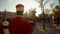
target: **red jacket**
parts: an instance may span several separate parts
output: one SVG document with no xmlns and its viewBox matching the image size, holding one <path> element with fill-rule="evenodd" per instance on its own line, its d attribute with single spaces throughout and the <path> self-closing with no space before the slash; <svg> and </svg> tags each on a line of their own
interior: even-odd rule
<svg viewBox="0 0 60 34">
<path fill-rule="evenodd" d="M 33 30 L 31 25 L 28 21 L 21 17 L 16 17 L 10 21 L 9 30 L 10 34 L 32 34 Z"/>
<path fill-rule="evenodd" d="M 4 30 L 1 23 L 2 23 L 2 20 L 0 18 L 0 34 L 4 34 Z"/>
</svg>

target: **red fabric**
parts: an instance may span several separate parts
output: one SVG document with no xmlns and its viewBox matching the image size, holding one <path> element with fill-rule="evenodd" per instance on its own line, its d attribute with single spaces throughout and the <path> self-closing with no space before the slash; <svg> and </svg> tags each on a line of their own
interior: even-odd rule
<svg viewBox="0 0 60 34">
<path fill-rule="evenodd" d="M 36 19 L 33 19 L 33 22 L 36 26 Z"/>
<path fill-rule="evenodd" d="M 4 34 L 4 32 L 1 22 L 2 24 L 2 20 L 0 18 L 0 34 Z"/>
<path fill-rule="evenodd" d="M 33 18 L 33 22 L 36 26 L 37 21 L 36 17 Z"/>
<path fill-rule="evenodd" d="M 31 25 L 28 21 L 21 17 L 15 17 L 14 19 L 10 21 L 9 29 L 10 33 L 11 34 L 32 34 L 33 30 Z"/>
</svg>

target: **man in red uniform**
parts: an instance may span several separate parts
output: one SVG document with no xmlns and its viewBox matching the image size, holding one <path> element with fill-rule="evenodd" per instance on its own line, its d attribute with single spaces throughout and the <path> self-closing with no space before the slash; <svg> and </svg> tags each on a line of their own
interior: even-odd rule
<svg viewBox="0 0 60 34">
<path fill-rule="evenodd" d="M 16 5 L 16 10 L 17 16 L 10 20 L 9 29 L 10 34 L 32 34 L 33 30 L 32 26 L 31 25 L 28 21 L 29 20 L 27 20 L 22 17 L 24 10 L 24 5 L 20 4 Z"/>
<path fill-rule="evenodd" d="M 2 26 L 2 20 L 0 16 L 0 34 L 4 34 L 4 28 Z"/>
</svg>

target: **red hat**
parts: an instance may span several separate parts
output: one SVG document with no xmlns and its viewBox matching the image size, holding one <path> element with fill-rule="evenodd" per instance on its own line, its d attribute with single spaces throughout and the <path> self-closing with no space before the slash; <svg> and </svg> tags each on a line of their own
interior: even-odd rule
<svg viewBox="0 0 60 34">
<path fill-rule="evenodd" d="M 25 6 L 21 4 L 17 4 L 16 7 L 16 8 L 20 7 L 24 7 Z"/>
</svg>

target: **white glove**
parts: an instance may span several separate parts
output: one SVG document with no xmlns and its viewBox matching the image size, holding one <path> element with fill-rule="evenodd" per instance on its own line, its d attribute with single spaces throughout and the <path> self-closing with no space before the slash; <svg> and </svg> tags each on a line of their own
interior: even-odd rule
<svg viewBox="0 0 60 34">
<path fill-rule="evenodd" d="M 9 22 L 7 21 L 3 21 L 2 25 L 5 26 L 9 26 Z"/>
</svg>

